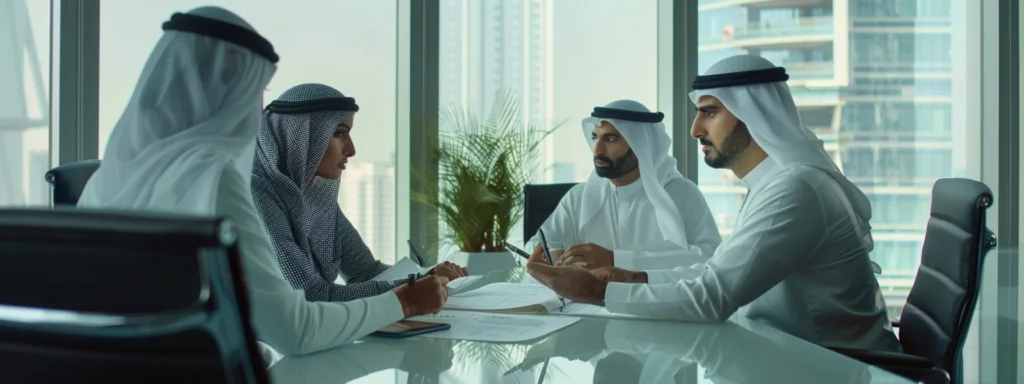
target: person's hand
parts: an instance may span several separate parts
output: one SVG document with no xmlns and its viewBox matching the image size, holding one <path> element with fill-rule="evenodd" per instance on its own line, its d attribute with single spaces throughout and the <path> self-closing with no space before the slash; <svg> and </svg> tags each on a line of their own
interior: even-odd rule
<svg viewBox="0 0 1024 384">
<path fill-rule="evenodd" d="M 446 277 L 449 281 L 468 276 L 469 274 L 467 269 L 449 261 L 446 261 L 440 264 L 439 264 L 434 267 L 436 275 Z"/>
<path fill-rule="evenodd" d="M 543 245 L 538 243 L 535 247 L 530 257 L 528 262 L 534 262 L 544 264 L 548 264 L 547 260 L 544 254 Z M 557 249 L 550 250 L 552 261 L 556 261 L 564 252 L 565 250 Z"/>
<path fill-rule="evenodd" d="M 450 280 L 443 276 L 428 276 L 417 280 L 413 285 L 405 284 L 397 287 L 393 290 L 401 303 L 405 318 L 421 315 L 432 314 L 439 312 L 442 308 L 448 297 L 448 291 L 446 286 Z"/>
<path fill-rule="evenodd" d="M 614 267 L 603 267 L 590 271 L 594 276 L 604 281 L 609 282 L 636 283 L 647 283 L 647 274 L 644 272 L 637 272 Z"/>
<path fill-rule="evenodd" d="M 569 246 L 555 261 L 555 266 L 563 266 L 578 265 L 591 270 L 603 267 L 609 267 L 614 265 L 614 255 L 613 251 L 592 243 L 580 244 Z"/>
<path fill-rule="evenodd" d="M 607 282 L 601 280 L 584 269 L 573 267 L 560 267 L 550 266 L 545 263 L 527 263 L 527 270 L 534 278 L 544 285 L 550 288 L 562 297 L 570 299 L 576 302 L 603 305 Z"/>
</svg>

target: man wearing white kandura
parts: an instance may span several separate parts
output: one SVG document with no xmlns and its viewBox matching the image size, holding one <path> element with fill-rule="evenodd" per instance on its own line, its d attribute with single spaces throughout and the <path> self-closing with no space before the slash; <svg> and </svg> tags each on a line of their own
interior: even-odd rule
<svg viewBox="0 0 1024 384">
<path fill-rule="evenodd" d="M 702 263 L 708 259 L 722 240 L 710 210 L 701 192 L 693 182 L 683 177 L 676 169 L 676 160 L 669 155 L 670 140 L 662 122 L 664 114 L 652 111 L 633 100 L 619 100 L 602 107 L 595 107 L 591 116 L 582 120 L 582 129 L 592 148 L 595 168 L 587 182 L 577 185 L 570 190 L 541 228 L 552 250 L 552 260 L 555 265 L 580 265 L 590 269 L 611 266 L 629 269 L 668 269 Z M 538 235 L 531 241 L 537 243 L 530 258 L 531 262 L 547 262 Z"/>
<path fill-rule="evenodd" d="M 276 70 L 277 55 L 269 42 L 236 14 L 218 7 L 202 7 L 185 14 L 175 14 L 163 25 L 164 33 L 148 59 L 132 97 L 113 130 L 101 166 L 85 187 L 78 206 L 228 217 L 232 219 L 239 231 L 238 243 L 250 296 L 252 321 L 258 338 L 285 355 L 306 354 L 346 344 L 405 317 L 438 312 L 447 298 L 446 278 L 429 276 L 413 286 L 404 285 L 382 295 L 343 303 L 306 301 L 302 291 L 293 290 L 282 274 L 274 249 L 253 203 L 250 187 L 253 154 L 260 125 L 261 95 Z"/>
<path fill-rule="evenodd" d="M 844 176 L 825 151 L 821 140 L 802 125 L 788 86 L 786 70 L 758 56 L 740 55 L 723 59 L 694 81 L 691 98 L 699 111 L 690 133 L 704 145 L 705 160 L 711 167 L 731 169 L 749 190 L 733 233 L 718 248 L 712 258 L 699 268 L 636 272 L 610 267 L 590 272 L 577 268 L 530 263 L 527 267 L 534 277 L 568 299 L 607 306 L 608 311 L 643 316 L 707 322 L 725 321 L 738 311 L 742 317 L 759 321 L 819 345 L 889 351 L 901 350 L 886 315 L 885 306 L 868 255 L 873 246 L 870 230 L 871 207 L 865 195 Z"/>
</svg>

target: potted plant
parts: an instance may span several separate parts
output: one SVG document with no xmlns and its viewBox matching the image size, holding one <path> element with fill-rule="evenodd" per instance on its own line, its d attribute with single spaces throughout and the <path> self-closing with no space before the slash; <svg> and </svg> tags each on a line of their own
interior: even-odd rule
<svg viewBox="0 0 1024 384">
<path fill-rule="evenodd" d="M 534 174 L 539 146 L 545 137 L 557 129 L 559 124 L 547 131 L 523 120 L 518 99 L 512 91 L 501 91 L 497 96 L 490 115 L 486 121 L 482 121 L 466 110 L 456 107 L 445 108 L 439 111 L 439 144 L 433 157 L 438 174 L 436 180 L 420 177 L 425 186 L 424 193 L 414 194 L 414 199 L 435 209 L 440 223 L 440 240 L 456 249 L 448 259 L 468 268 L 472 274 L 483 274 L 491 271 L 512 269 L 517 265 L 515 257 L 504 248 L 512 227 L 521 219 L 523 208 L 522 190 Z"/>
</svg>

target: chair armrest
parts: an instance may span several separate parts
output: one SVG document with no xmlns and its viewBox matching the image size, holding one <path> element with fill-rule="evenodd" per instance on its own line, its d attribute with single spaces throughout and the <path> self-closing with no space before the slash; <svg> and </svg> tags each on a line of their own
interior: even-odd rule
<svg viewBox="0 0 1024 384">
<path fill-rule="evenodd" d="M 833 347 L 827 347 L 828 349 L 864 363 L 880 367 L 901 367 L 923 369 L 932 369 L 936 367 L 934 363 L 928 359 L 919 356 L 901 353 L 878 351 L 845 348 Z"/>
<path fill-rule="evenodd" d="M 874 273 L 875 274 L 882 274 L 882 270 L 880 266 L 880 265 L 873 261 L 870 261 L 871 266 Z"/>
<path fill-rule="evenodd" d="M 919 356 L 901 353 L 888 352 L 832 347 L 825 347 L 833 351 L 862 362 L 890 372 L 916 382 L 930 384 L 949 384 L 950 380 L 948 373 L 929 360 Z"/>
</svg>

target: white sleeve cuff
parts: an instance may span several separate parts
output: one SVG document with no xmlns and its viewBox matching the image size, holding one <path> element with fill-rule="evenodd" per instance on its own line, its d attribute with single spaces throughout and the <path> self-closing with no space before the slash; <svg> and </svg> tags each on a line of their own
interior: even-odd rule
<svg viewBox="0 0 1024 384">
<path fill-rule="evenodd" d="M 627 302 L 630 295 L 630 287 L 636 284 L 611 282 L 607 284 L 604 300 L 604 304 L 607 310 L 614 313 L 627 313 Z"/>
<path fill-rule="evenodd" d="M 647 275 L 648 284 L 650 285 L 671 284 L 687 278 L 691 278 L 699 276 L 699 272 L 686 267 L 669 270 L 654 270 L 644 271 Z"/>
<path fill-rule="evenodd" d="M 386 325 L 404 319 L 404 312 L 401 304 L 397 296 L 394 292 L 389 292 L 381 295 L 365 298 L 370 316 L 369 323 Z"/>
</svg>

